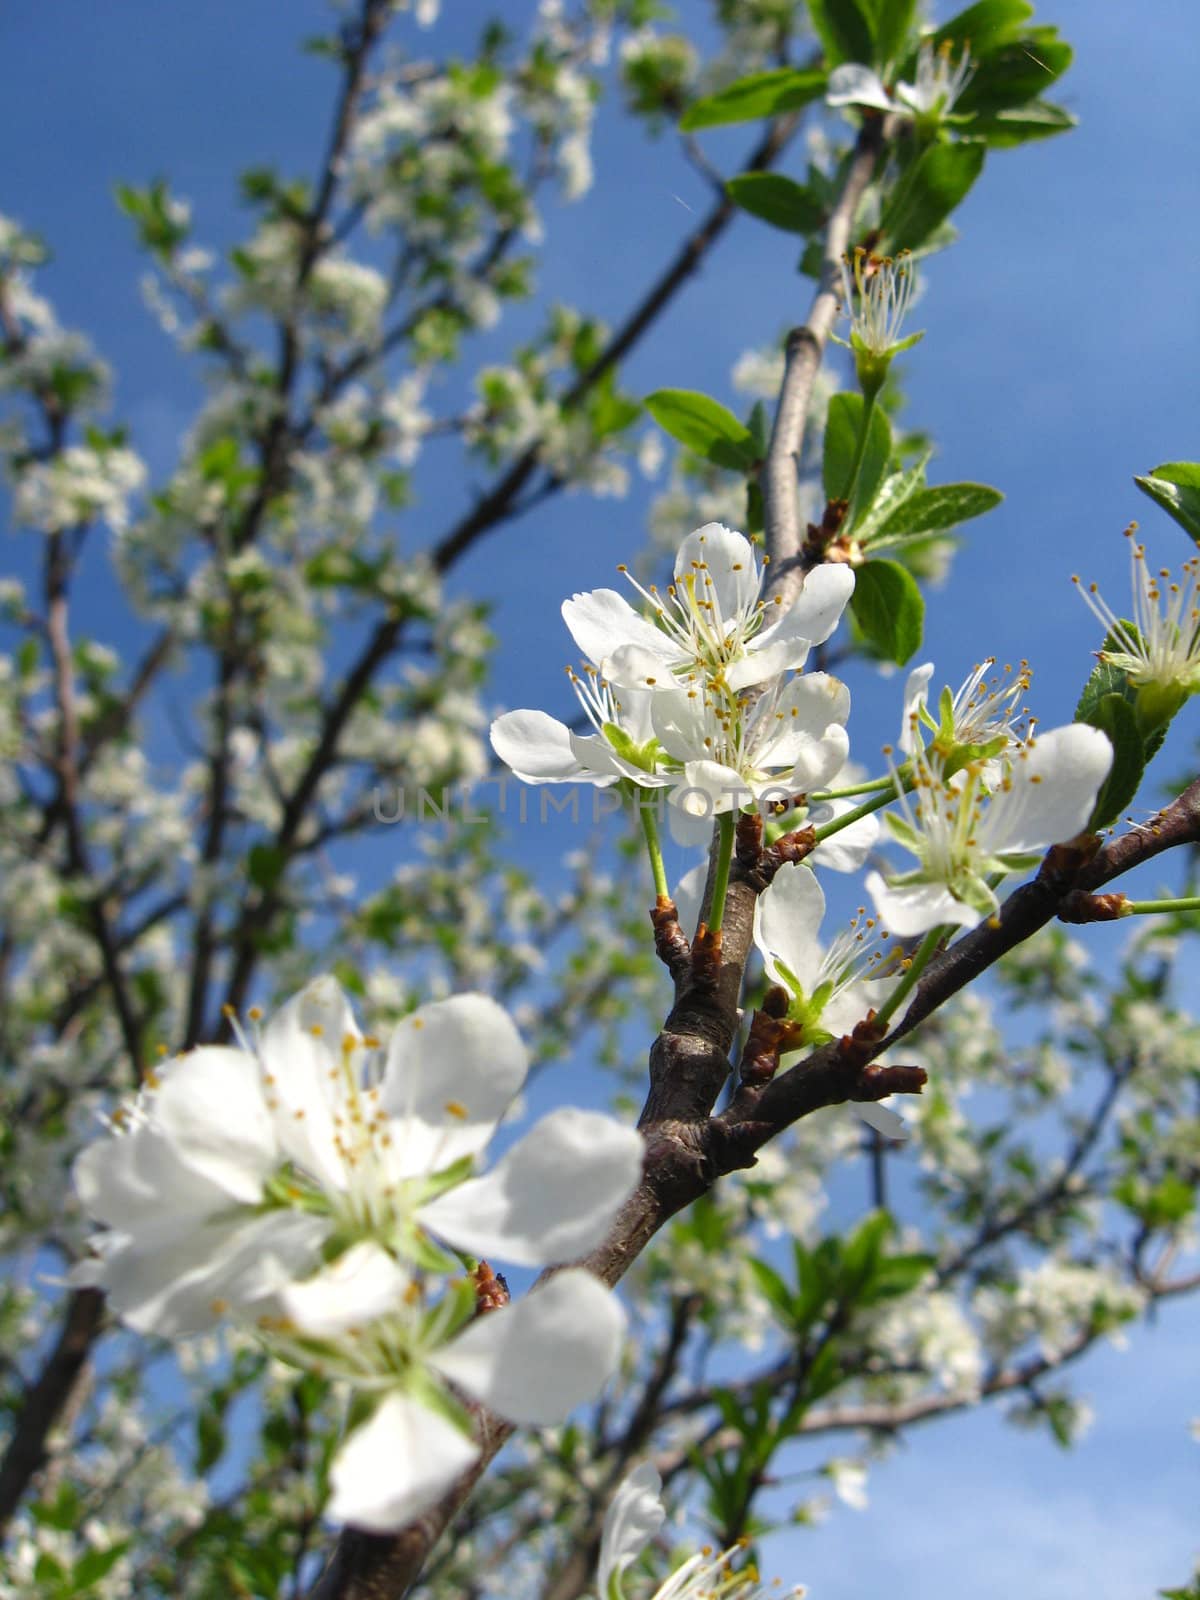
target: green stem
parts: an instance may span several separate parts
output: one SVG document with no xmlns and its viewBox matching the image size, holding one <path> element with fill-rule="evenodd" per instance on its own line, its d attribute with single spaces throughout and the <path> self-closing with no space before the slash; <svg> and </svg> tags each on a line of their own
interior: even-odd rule
<svg viewBox="0 0 1200 1600">
<path fill-rule="evenodd" d="M 736 815 L 731 811 L 720 814 L 717 819 L 718 829 L 718 854 L 713 880 L 713 887 L 707 925 L 711 933 L 721 930 L 728 887 L 735 835 Z"/>
<path fill-rule="evenodd" d="M 840 816 L 814 829 L 815 842 L 819 844 L 824 840 L 883 807 L 897 798 L 897 791 L 908 793 L 916 785 L 905 767 L 896 772 L 895 780 L 888 790 L 875 796 Z"/>
<path fill-rule="evenodd" d="M 1178 911 L 1200 911 L 1200 897 L 1187 897 L 1183 898 L 1144 901 L 1127 900 L 1122 908 L 1122 915 L 1166 913 Z"/>
<path fill-rule="evenodd" d="M 832 799 L 847 798 L 854 796 L 893 788 L 895 782 L 890 774 L 858 784 L 842 788 L 818 791 L 811 794 L 808 798 L 814 802 L 824 802 Z"/>
<path fill-rule="evenodd" d="M 651 866 L 656 897 L 663 899 L 669 898 L 667 883 L 657 824 L 653 807 L 642 802 L 639 790 L 638 808 Z"/>
<path fill-rule="evenodd" d="M 948 929 L 940 925 L 929 929 L 912 958 L 907 969 L 894 989 L 877 1011 L 876 1022 L 887 1024 L 912 991 Z"/>
</svg>

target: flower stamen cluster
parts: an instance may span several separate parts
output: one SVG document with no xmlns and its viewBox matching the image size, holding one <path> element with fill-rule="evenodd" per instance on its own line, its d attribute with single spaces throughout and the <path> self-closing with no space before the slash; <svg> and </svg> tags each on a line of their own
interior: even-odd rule
<svg viewBox="0 0 1200 1600">
<path fill-rule="evenodd" d="M 1169 721 L 1190 695 L 1200 691 L 1200 556 L 1185 562 L 1176 581 L 1168 568 L 1150 569 L 1144 546 L 1135 539 L 1136 524 L 1125 531 L 1130 542 L 1133 620 L 1119 618 L 1100 596 L 1096 583 L 1085 587 L 1077 575 L 1072 580 L 1090 608 L 1106 629 L 1105 647 L 1098 652 L 1100 660 L 1124 673 L 1136 691 L 1138 719 L 1147 733 Z"/>
</svg>

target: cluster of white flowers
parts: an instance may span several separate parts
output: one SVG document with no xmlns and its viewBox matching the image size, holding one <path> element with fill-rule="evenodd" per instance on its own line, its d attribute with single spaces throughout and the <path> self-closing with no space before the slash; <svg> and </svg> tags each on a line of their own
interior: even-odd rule
<svg viewBox="0 0 1200 1600">
<path fill-rule="evenodd" d="M 254 237 L 235 255 L 241 279 L 226 295 L 227 309 L 234 315 L 256 310 L 289 321 L 302 313 L 309 328 L 332 344 L 369 341 L 376 334 L 388 295 L 387 281 L 374 268 L 348 259 L 331 250 L 323 251 L 312 264 L 302 288 L 298 286 L 303 240 L 302 231 L 292 222 L 272 219 L 264 222 Z"/>
<path fill-rule="evenodd" d="M 132 451 L 121 446 L 99 449 L 89 445 L 72 445 L 47 460 L 23 465 L 16 474 L 14 501 L 14 520 L 21 525 L 48 533 L 57 533 L 96 519 L 103 520 L 119 534 L 128 527 L 130 514 L 130 498 L 142 488 L 147 473 L 143 461 Z"/>
<path fill-rule="evenodd" d="M 1136 1286 L 1123 1280 L 1115 1271 L 1052 1257 L 1031 1268 L 1023 1268 L 1011 1288 L 983 1287 L 975 1295 L 972 1307 L 990 1351 L 1007 1356 L 1034 1338 L 1050 1361 L 1059 1360 L 1079 1339 L 1087 1337 L 1098 1327 L 1118 1339 L 1122 1325 L 1141 1313 L 1146 1297 Z"/>
<path fill-rule="evenodd" d="M 666 788 L 675 825 L 683 818 L 707 820 L 751 802 L 822 788 L 841 770 L 847 757 L 848 691 L 828 673 L 799 674 L 812 647 L 830 637 L 853 590 L 853 575 L 844 565 L 821 566 L 810 574 L 796 603 L 787 610 L 763 597 L 763 571 L 752 546 L 742 535 L 714 522 L 693 532 L 677 552 L 674 581 L 665 596 L 635 584 L 654 612 L 648 621 L 617 591 L 603 589 L 577 595 L 563 604 L 563 618 L 585 658 L 582 676 L 572 673 L 572 683 L 595 732 L 582 736 L 542 711 L 509 712 L 493 725 L 492 742 L 498 754 L 523 780 L 534 783 L 582 781 L 604 787 L 625 780 L 640 788 Z"/>
<path fill-rule="evenodd" d="M 75 1162 L 75 1187 L 87 1212 L 104 1224 L 73 1281 L 103 1286 L 113 1309 L 133 1328 L 177 1339 L 204 1330 L 229 1313 L 248 1325 L 285 1361 L 344 1381 L 354 1395 L 351 1432 L 333 1461 L 331 1517 L 374 1530 L 400 1526 L 430 1505 L 477 1456 L 466 1403 L 481 1402 L 509 1419 L 537 1425 L 560 1420 L 603 1385 L 618 1358 L 624 1316 L 611 1292 L 587 1272 L 569 1267 L 512 1307 L 480 1254 L 527 1267 L 571 1262 L 598 1244 L 640 1176 L 640 1136 L 600 1113 L 564 1109 L 549 1114 L 484 1176 L 474 1176 L 476 1162 L 526 1075 L 527 1054 L 506 1012 L 484 995 L 461 995 L 422 1007 L 397 1025 L 387 1049 L 361 1033 L 338 986 L 323 978 L 309 985 L 264 1025 L 254 1015 L 237 1048 L 205 1046 L 164 1065 Z"/>
<path fill-rule="evenodd" d="M 1035 862 L 1046 846 L 1071 839 L 1085 826 L 1113 757 L 1105 735 L 1078 724 L 1035 737 L 1023 702 L 1029 671 L 994 674 L 989 660 L 929 708 L 932 665 L 916 667 L 906 683 L 900 744 L 905 760 L 857 812 L 843 793 L 821 794 L 847 771 L 849 693 L 827 673 L 802 671 L 810 649 L 832 635 L 855 584 L 851 568 L 834 562 L 813 568 L 790 609 L 763 597 L 763 571 L 750 541 L 721 524 L 711 522 L 683 539 L 666 595 L 630 579 L 650 614 L 639 613 L 619 592 L 603 589 L 575 595 L 562 605 L 563 617 L 585 660 L 569 677 L 592 731 L 580 733 L 541 710 L 508 711 L 493 723 L 490 739 L 498 755 L 524 782 L 573 782 L 647 792 L 666 802 L 673 833 L 684 843 L 706 842 L 711 819 L 756 806 L 765 816 L 782 806 L 817 827 L 817 846 L 805 864 L 785 866 L 757 901 L 754 935 L 770 978 L 789 994 L 787 1052 L 810 1049 L 849 1030 L 884 1000 L 897 970 L 885 941 L 947 925 L 970 927 L 997 909 L 999 879 Z M 887 803 L 891 834 L 919 860 L 911 872 L 867 874 L 878 917 L 860 916 L 826 951 L 817 940 L 825 902 L 813 869 L 857 870 L 879 836 L 875 811 Z M 696 926 L 704 872 L 687 872 L 674 895 L 685 930 Z M 894 1110 L 872 1105 L 862 1113 L 881 1133 L 898 1138 L 904 1129 Z"/>
</svg>

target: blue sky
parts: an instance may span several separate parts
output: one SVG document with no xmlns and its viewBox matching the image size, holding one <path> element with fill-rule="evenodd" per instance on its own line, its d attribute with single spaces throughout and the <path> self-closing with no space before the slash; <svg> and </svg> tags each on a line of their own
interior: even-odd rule
<svg viewBox="0 0 1200 1600">
<path fill-rule="evenodd" d="M 962 241 L 930 265 L 918 320 L 927 337 L 909 362 L 909 421 L 938 440 L 937 479 L 981 479 L 1005 490 L 1006 504 L 973 527 L 944 593 L 930 607 L 926 652 L 955 683 L 981 652 L 1034 663 L 1034 702 L 1045 726 L 1067 719 L 1097 643 L 1097 625 L 1069 589 L 1072 571 L 1097 579 L 1117 607 L 1127 590 L 1124 524 L 1137 516 L 1156 560 L 1177 564 L 1188 552 L 1184 537 L 1131 484 L 1156 461 L 1200 457 L 1197 395 L 1200 105 L 1194 86 L 1200 28 L 1192 0 L 1151 0 L 1144 7 L 1064 0 L 1043 10 L 1077 46 L 1077 64 L 1054 93 L 1082 119 L 1076 134 L 994 157 L 958 217 Z M 274 161 L 286 172 L 311 172 L 324 140 L 330 73 L 292 43 L 326 22 L 319 0 L 206 0 L 202 6 L 29 0 L 0 9 L 0 115 L 8 157 L 0 208 L 46 236 L 57 256 L 43 282 L 65 323 L 87 329 L 118 374 L 116 413 L 161 477 L 195 406 L 198 385 L 142 308 L 131 231 L 112 203 L 112 183 L 166 175 L 193 204 L 200 239 L 228 245 L 246 224 L 234 198 L 237 170 Z M 991 1412 L 918 1432 L 874 1479 L 870 1514 L 840 1510 L 826 1527 L 776 1544 L 775 1568 L 822 1600 L 937 1600 L 968 1588 L 975 1600 L 1129 1597 L 1183 1577 L 1197 1552 L 1198 1455 L 1186 1422 L 1200 1411 L 1197 1307 L 1174 1306 L 1122 1354 L 1104 1349 L 1078 1370 L 1100 1418 L 1070 1457 L 1043 1439 L 1017 1436 Z M 558 604 L 565 592 L 611 581 L 612 568 L 639 547 L 647 502 L 640 492 L 624 502 L 557 499 L 518 530 L 480 545 L 453 580 L 460 591 L 496 597 L 497 703 L 567 709 Z M 616 320 L 708 202 L 698 179 L 663 140 L 651 150 L 625 125 L 603 125 L 596 150 L 599 184 L 582 206 L 548 205 L 544 289 Z M 634 393 L 666 385 L 705 389 L 731 403 L 729 372 L 738 355 L 802 318 L 809 285 L 795 276 L 793 242 L 747 218 L 721 242 L 701 276 L 624 369 Z M 406 538 L 424 544 L 449 524 L 465 493 L 450 457 L 430 461 Z M 854 679 L 860 754 L 894 734 L 899 685 Z M 467 36 L 493 7 L 452 2 L 433 42 Z M 710 136 L 713 158 L 732 166 L 749 140 L 744 130 Z M 1164 778 L 1185 764 L 1195 719 L 1158 759 Z"/>
</svg>

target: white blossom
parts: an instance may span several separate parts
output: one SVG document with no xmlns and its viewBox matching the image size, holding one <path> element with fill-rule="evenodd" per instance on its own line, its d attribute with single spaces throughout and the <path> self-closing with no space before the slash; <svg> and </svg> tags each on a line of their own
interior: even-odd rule
<svg viewBox="0 0 1200 1600">
<path fill-rule="evenodd" d="M 919 859 L 919 867 L 901 875 L 868 874 L 866 885 L 886 926 L 905 938 L 945 923 L 971 928 L 1000 905 L 988 876 L 1011 873 L 1032 866 L 1047 846 L 1073 838 L 1085 826 L 1112 761 L 1112 748 L 1104 734 L 1084 724 L 1072 724 L 1030 740 L 1007 759 L 994 793 L 989 788 L 982 761 L 972 761 L 948 777 L 942 760 L 930 750 L 912 757 L 917 799 L 914 805 L 897 784 L 901 815 L 888 814 L 886 822 L 896 840 Z"/>
<path fill-rule="evenodd" d="M 851 570 L 842 564 L 823 564 L 811 572 L 793 606 L 785 609 L 779 596 L 770 601 L 762 599 L 762 573 L 751 543 L 740 534 L 713 522 L 685 538 L 675 560 L 675 580 L 664 597 L 633 583 L 654 608 L 657 626 L 639 615 L 620 594 L 606 588 L 577 595 L 563 604 L 563 616 L 578 645 L 617 685 L 669 689 L 691 685 L 704 676 L 721 689 L 736 692 L 803 665 L 811 647 L 826 640 L 835 629 L 855 584 Z"/>
<path fill-rule="evenodd" d="M 1132 582 L 1132 619 L 1127 621 L 1117 616 L 1099 594 L 1096 584 L 1084 587 L 1077 576 L 1073 581 L 1108 634 L 1099 659 L 1127 675 L 1130 684 L 1139 691 L 1139 711 L 1150 710 L 1150 721 L 1169 719 L 1189 695 L 1200 692 L 1200 556 L 1183 563 L 1179 580 L 1174 580 L 1169 568 L 1150 569 L 1144 548 L 1129 532 Z"/>
</svg>

